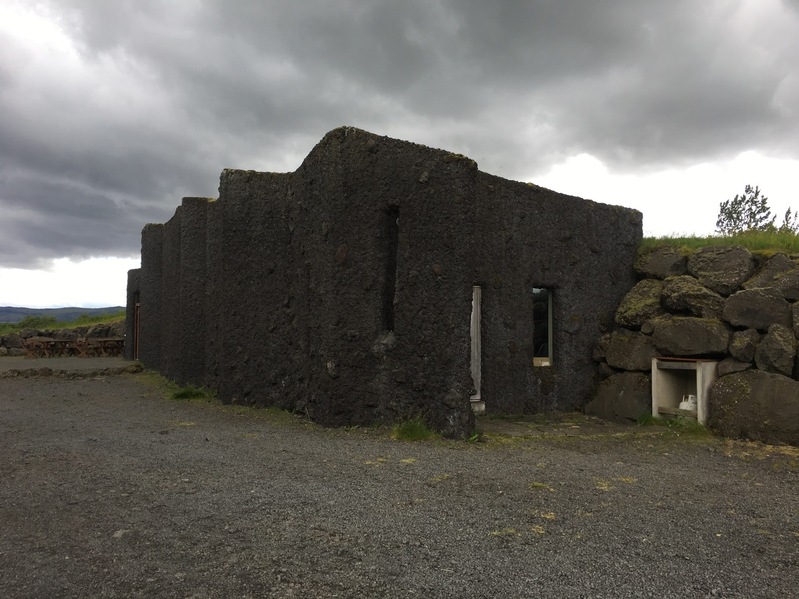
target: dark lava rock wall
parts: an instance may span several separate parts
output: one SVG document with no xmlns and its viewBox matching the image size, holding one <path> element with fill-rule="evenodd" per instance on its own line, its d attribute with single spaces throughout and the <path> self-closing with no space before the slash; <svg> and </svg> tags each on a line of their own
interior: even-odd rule
<svg viewBox="0 0 799 599">
<path fill-rule="evenodd" d="M 174 380 L 182 384 L 204 381 L 206 336 L 205 331 L 206 315 L 207 247 L 206 238 L 209 198 L 184 198 L 181 206 L 180 217 L 180 284 L 178 296 L 179 316 L 179 329 L 177 333 L 179 359 L 174 363 L 175 371 Z"/>
<path fill-rule="evenodd" d="M 386 423 L 419 415 L 445 434 L 459 437 L 471 431 L 470 321 L 473 284 L 483 286 L 483 399 L 491 412 L 528 412 L 576 407 L 587 401 L 595 379 L 590 349 L 633 280 L 633 261 L 641 233 L 640 212 L 598 204 L 482 174 L 469 158 L 343 127 L 326 135 L 294 173 L 279 174 L 225 169 L 221 176 L 218 201 L 187 198 L 167 225 L 148 225 L 142 235 L 142 268 L 137 280 L 142 306 L 140 357 L 145 364 L 176 380 L 215 387 L 222 401 L 292 408 L 328 425 Z M 532 368 L 532 288 L 536 285 L 555 289 L 555 344 L 553 367 Z"/>
<path fill-rule="evenodd" d="M 161 288 L 163 253 L 163 234 L 164 224 L 148 224 L 143 228 L 142 235 L 141 266 L 139 275 L 140 311 L 140 326 L 138 339 L 139 359 L 145 367 L 161 371 L 162 309 L 163 304 Z M 133 294 L 128 290 L 129 297 Z"/>
<path fill-rule="evenodd" d="M 487 412 L 518 413 L 575 409 L 586 404 L 596 384 L 592 349 L 602 332 L 610 326 L 618 303 L 636 280 L 632 266 L 641 238 L 641 214 L 635 211 L 563 195 L 537 186 L 509 181 L 481 173 L 472 247 L 475 254 L 474 282 L 482 286 L 482 395 Z M 533 291 L 535 287 L 551 288 L 553 293 L 553 357 L 551 366 L 533 367 Z"/>
<path fill-rule="evenodd" d="M 181 331 L 184 326 L 183 319 L 185 313 L 180 304 L 180 296 L 182 275 L 181 254 L 181 239 L 183 210 L 182 206 L 177 209 L 175 215 L 163 226 L 161 294 L 160 364 L 159 371 L 169 378 L 177 381 L 186 382 L 181 375 L 182 357 L 180 353 L 181 347 L 180 341 Z"/>
</svg>

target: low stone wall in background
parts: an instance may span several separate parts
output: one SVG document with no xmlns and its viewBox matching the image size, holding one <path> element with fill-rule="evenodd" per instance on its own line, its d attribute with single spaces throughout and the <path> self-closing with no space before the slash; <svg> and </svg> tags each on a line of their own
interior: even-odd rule
<svg viewBox="0 0 799 599">
<path fill-rule="evenodd" d="M 718 360 L 718 379 L 710 388 L 708 425 L 723 435 L 772 442 L 799 443 L 799 256 L 778 253 L 768 256 L 754 255 L 742 247 L 706 247 L 690 253 L 671 247 L 664 247 L 640 255 L 635 269 L 642 278 L 624 298 L 615 315 L 615 330 L 603 336 L 594 353 L 602 380 L 594 398 L 586 407 L 586 413 L 614 421 L 631 421 L 651 412 L 651 366 L 653 357 L 708 358 Z"/>
<path fill-rule="evenodd" d="M 74 340 L 80 338 L 109 338 L 125 336 L 125 322 L 118 322 L 109 324 L 99 324 L 68 329 L 29 329 L 23 330 L 18 333 L 13 333 L 0 337 L 0 357 L 11 356 L 25 356 L 23 340 L 35 337 L 47 337 L 55 339 Z"/>
</svg>

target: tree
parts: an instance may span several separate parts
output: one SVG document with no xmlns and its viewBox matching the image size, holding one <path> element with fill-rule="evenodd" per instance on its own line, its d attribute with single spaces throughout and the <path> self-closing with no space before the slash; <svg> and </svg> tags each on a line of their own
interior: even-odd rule
<svg viewBox="0 0 799 599">
<path fill-rule="evenodd" d="M 790 206 L 786 211 L 786 212 L 783 218 L 783 222 L 777 232 L 784 233 L 791 233 L 799 235 L 799 212 L 795 211 L 792 214 Z"/>
<path fill-rule="evenodd" d="M 735 196 L 732 200 L 727 200 L 721 203 L 716 224 L 717 231 L 722 235 L 728 236 L 749 231 L 760 231 L 775 230 L 774 223 L 776 217 L 771 215 L 771 211 L 768 205 L 768 198 L 760 193 L 760 189 L 746 184 L 744 194 Z M 790 225 L 790 209 L 783 226 Z"/>
</svg>

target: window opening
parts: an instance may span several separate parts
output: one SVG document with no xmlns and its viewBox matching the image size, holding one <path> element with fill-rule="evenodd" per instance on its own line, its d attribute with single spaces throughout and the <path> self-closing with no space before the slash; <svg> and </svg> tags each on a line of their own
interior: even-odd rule
<svg viewBox="0 0 799 599">
<path fill-rule="evenodd" d="M 553 312 L 552 289 L 536 287 L 533 291 L 533 341 L 534 349 L 533 366 L 551 366 L 553 357 L 552 333 L 553 329 Z"/>
<path fill-rule="evenodd" d="M 141 307 L 140 300 L 140 292 L 136 291 L 133 296 L 134 315 L 133 313 L 132 349 L 131 356 L 133 360 L 139 360 L 139 355 L 140 321 L 140 311 Z"/>
</svg>

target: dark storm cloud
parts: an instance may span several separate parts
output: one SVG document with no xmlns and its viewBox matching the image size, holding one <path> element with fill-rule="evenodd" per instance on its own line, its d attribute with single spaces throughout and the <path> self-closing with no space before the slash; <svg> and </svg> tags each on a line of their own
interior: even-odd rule
<svg viewBox="0 0 799 599">
<path fill-rule="evenodd" d="M 748 149 L 797 158 L 799 19 L 796 0 L 734 1 L 538 1 L 420 0 L 364 2 L 354 0 L 250 1 L 59 0 L 44 4 L 43 15 L 64 31 L 68 44 L 34 43 L 0 32 L 0 266 L 31 266 L 48 257 L 136 254 L 142 225 L 167 219 L 184 195 L 214 195 L 222 167 L 293 170 L 325 132 L 343 123 L 467 154 L 489 172 L 522 179 L 578 152 L 589 152 L 616 169 L 633 171 L 726 158 Z"/>
</svg>

